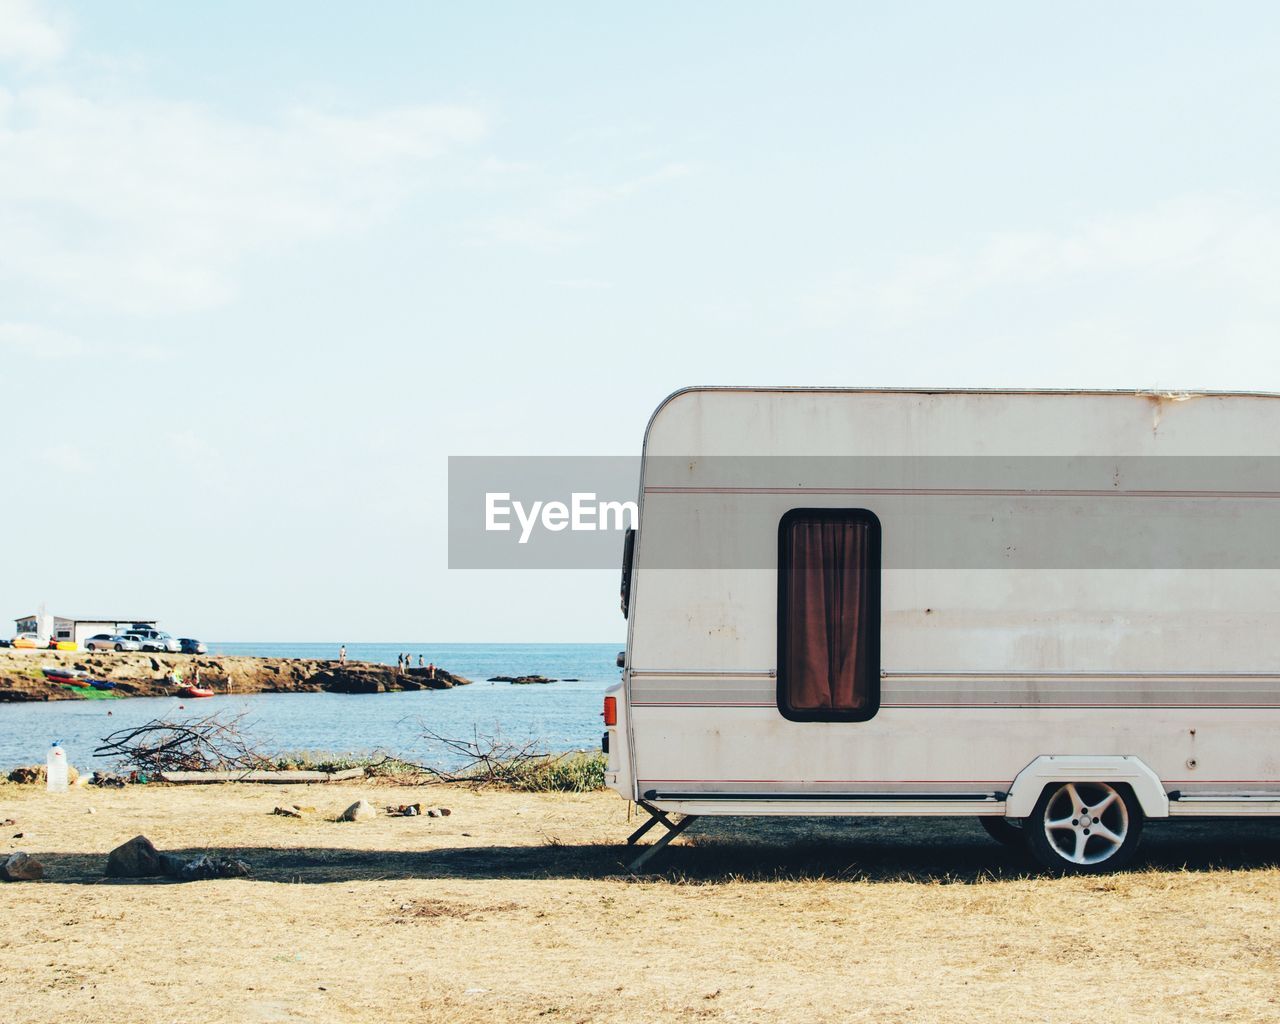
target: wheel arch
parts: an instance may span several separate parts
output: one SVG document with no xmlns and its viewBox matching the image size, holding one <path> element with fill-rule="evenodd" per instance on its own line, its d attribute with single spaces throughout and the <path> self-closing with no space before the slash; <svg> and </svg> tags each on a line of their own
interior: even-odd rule
<svg viewBox="0 0 1280 1024">
<path fill-rule="evenodd" d="M 1130 755 L 1040 755 L 1015 776 L 1006 798 L 1005 817 L 1025 818 L 1030 816 L 1046 786 L 1056 783 L 1075 782 L 1094 782 L 1123 783 L 1130 786 L 1146 818 L 1163 818 L 1169 816 L 1169 801 L 1164 786 L 1156 773 L 1138 757 Z"/>
</svg>

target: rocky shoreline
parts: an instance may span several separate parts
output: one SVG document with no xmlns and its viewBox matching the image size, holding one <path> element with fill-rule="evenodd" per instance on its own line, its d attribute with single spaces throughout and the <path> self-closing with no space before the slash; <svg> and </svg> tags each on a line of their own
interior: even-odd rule
<svg viewBox="0 0 1280 1024">
<path fill-rule="evenodd" d="M 114 683 L 112 693 L 124 697 L 178 696 L 179 686 L 172 681 L 173 672 L 180 673 L 183 685 L 193 683 L 198 669 L 200 685 L 214 690 L 216 694 L 325 692 L 365 694 L 451 688 L 472 681 L 437 667 L 433 676 L 427 668 L 410 668 L 401 674 L 394 667 L 371 662 L 231 656 L 198 656 L 120 652 L 73 652 L 0 650 L 0 703 L 81 699 L 86 695 L 63 679 L 47 679 L 41 669 L 68 669 L 83 672 L 90 678 Z"/>
</svg>

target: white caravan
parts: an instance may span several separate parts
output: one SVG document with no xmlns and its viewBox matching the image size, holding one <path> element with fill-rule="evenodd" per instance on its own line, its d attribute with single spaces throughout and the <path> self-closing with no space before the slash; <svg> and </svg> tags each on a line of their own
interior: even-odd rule
<svg viewBox="0 0 1280 1024">
<path fill-rule="evenodd" d="M 660 821 L 669 831 L 637 860 L 636 867 L 699 815 L 977 815 L 996 839 L 1024 842 L 1052 870 L 1102 872 L 1130 861 L 1146 817 L 1280 815 L 1280 397 L 1250 394 L 698 388 L 676 392 L 656 410 L 645 433 L 638 530 L 627 538 L 622 601 L 629 625 L 622 681 L 605 695 L 607 785 L 653 815 L 630 842 Z"/>
</svg>

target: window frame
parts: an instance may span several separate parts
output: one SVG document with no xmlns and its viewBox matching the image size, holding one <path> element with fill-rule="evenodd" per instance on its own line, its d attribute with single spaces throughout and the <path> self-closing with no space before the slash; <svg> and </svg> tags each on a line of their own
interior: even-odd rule
<svg viewBox="0 0 1280 1024">
<path fill-rule="evenodd" d="M 784 513 L 779 521 L 777 537 L 777 574 L 776 701 L 778 710 L 785 719 L 795 722 L 864 722 L 874 718 L 880 709 L 881 693 L 881 598 L 882 576 L 880 519 L 867 508 L 793 508 Z M 869 578 L 865 605 L 867 652 L 866 708 L 858 710 L 820 709 L 795 709 L 789 705 L 785 670 L 790 619 L 787 598 L 787 584 L 790 568 L 785 541 L 789 527 L 799 519 L 866 525 L 869 530 L 866 572 Z"/>
<path fill-rule="evenodd" d="M 624 533 L 620 588 L 620 603 L 624 620 L 629 618 L 629 608 L 631 595 L 636 537 L 636 528 L 628 527 Z"/>
</svg>

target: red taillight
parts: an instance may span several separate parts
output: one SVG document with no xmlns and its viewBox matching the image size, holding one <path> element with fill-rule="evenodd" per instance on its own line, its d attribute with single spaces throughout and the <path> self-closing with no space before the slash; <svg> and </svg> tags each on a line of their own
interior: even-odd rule
<svg viewBox="0 0 1280 1024">
<path fill-rule="evenodd" d="M 617 726 L 617 706 L 616 697 L 607 695 L 604 699 L 604 708 L 603 712 L 604 724 L 609 727 Z"/>
</svg>

